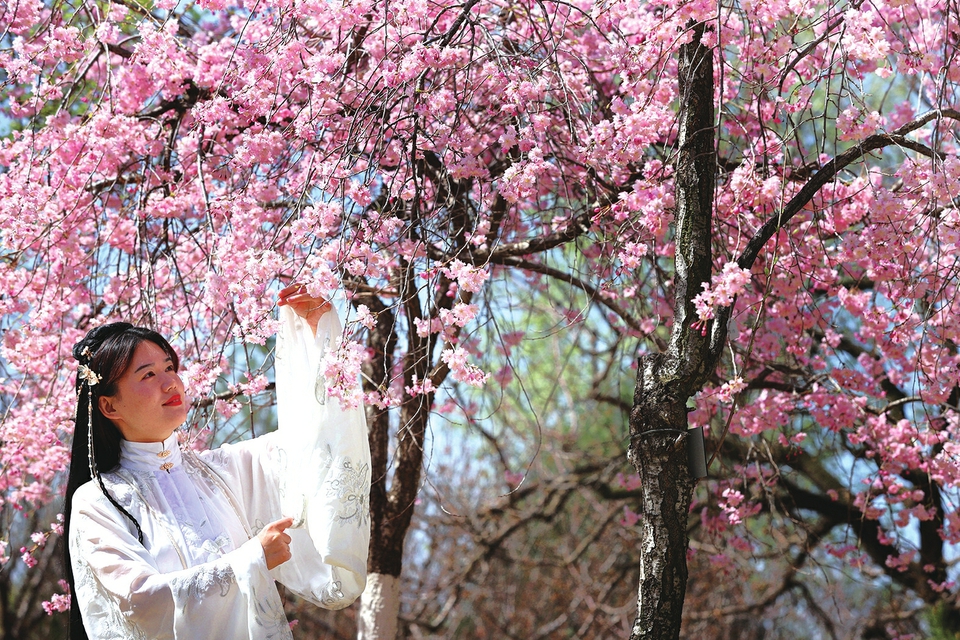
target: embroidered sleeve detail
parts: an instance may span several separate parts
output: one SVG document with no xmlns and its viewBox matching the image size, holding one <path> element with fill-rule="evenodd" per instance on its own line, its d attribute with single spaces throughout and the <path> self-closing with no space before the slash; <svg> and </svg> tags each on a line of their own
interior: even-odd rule
<svg viewBox="0 0 960 640">
<path fill-rule="evenodd" d="M 336 521 L 342 524 L 352 523 L 359 527 L 369 523 L 369 464 L 357 464 L 345 457 L 338 457 L 335 461 L 326 483 L 327 487 L 327 497 L 330 498 L 336 513 Z"/>
<path fill-rule="evenodd" d="M 150 638 L 226 638 L 293 640 L 278 592 L 266 567 L 259 539 L 246 539 L 246 522 L 233 522 L 226 516 L 231 514 L 226 490 L 199 466 L 200 473 L 191 474 L 188 465 L 174 471 L 179 484 L 163 487 L 151 472 L 141 473 L 122 469 L 104 482 L 140 522 L 145 534 L 141 544 L 126 517 L 119 513 L 93 482 L 81 487 L 74 496 L 70 541 L 77 599 L 91 640 L 146 640 Z M 230 528 L 208 526 L 211 521 Z"/>
<path fill-rule="evenodd" d="M 233 569 L 228 563 L 218 563 L 195 568 L 189 575 L 172 579 L 171 586 L 180 600 L 190 601 L 217 595 L 222 598 L 228 595 L 235 581 Z"/>
<path fill-rule="evenodd" d="M 280 598 L 271 594 L 265 597 L 260 597 L 255 587 L 251 592 L 254 608 L 255 606 L 254 620 L 264 635 L 263 637 L 270 640 L 280 638 L 285 640 L 292 637 L 289 625 L 282 607 L 278 607 L 273 603 Z"/>
<path fill-rule="evenodd" d="M 332 608 L 341 603 L 346 599 L 342 590 L 341 581 L 336 580 L 330 582 L 318 593 L 314 593 L 314 599 L 325 607 Z"/>
</svg>

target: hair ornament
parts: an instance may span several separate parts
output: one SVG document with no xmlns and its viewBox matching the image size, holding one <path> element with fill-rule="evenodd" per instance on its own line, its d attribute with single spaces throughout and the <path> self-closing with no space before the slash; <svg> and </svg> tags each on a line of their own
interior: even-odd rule
<svg viewBox="0 0 960 640">
<path fill-rule="evenodd" d="M 78 375 L 81 380 L 85 381 L 87 385 L 92 387 L 101 381 L 101 377 L 94 371 L 86 365 L 81 364 L 78 368 Z"/>
<path fill-rule="evenodd" d="M 88 470 L 92 479 L 97 478 L 97 469 L 94 451 L 93 422 L 93 387 L 102 381 L 102 377 L 86 364 L 80 364 L 77 371 L 77 375 L 80 382 L 77 391 L 79 397 L 85 383 L 87 387 L 87 438 Z M 85 346 L 78 355 L 90 363 L 92 355 L 89 346 Z"/>
<path fill-rule="evenodd" d="M 98 479 L 96 461 L 94 451 L 93 422 L 92 417 L 92 394 L 88 393 L 88 413 L 87 436 L 88 468 L 91 479 Z"/>
</svg>

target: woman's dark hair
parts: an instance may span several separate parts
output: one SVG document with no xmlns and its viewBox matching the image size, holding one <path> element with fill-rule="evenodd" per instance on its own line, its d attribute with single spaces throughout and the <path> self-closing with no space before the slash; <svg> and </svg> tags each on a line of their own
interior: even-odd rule
<svg viewBox="0 0 960 640">
<path fill-rule="evenodd" d="M 112 504 L 135 525 L 141 544 L 143 540 L 142 530 L 137 520 L 121 506 L 105 487 L 99 471 L 110 472 L 119 465 L 121 434 L 117 427 L 100 412 L 99 403 L 100 396 L 113 397 L 117 392 L 117 383 L 130 365 L 137 347 L 144 341 L 154 342 L 170 357 L 175 370 L 179 370 L 179 359 L 175 351 L 161 335 L 149 329 L 137 327 L 129 323 L 119 322 L 98 327 L 90 331 L 73 349 L 73 355 L 80 364 L 76 380 L 77 406 L 70 467 L 65 495 L 63 539 L 64 565 L 71 591 L 70 640 L 87 640 L 76 598 L 69 546 L 69 534 L 73 496 L 79 487 L 92 479 L 98 482 L 100 489 Z M 96 384 L 90 384 L 84 367 L 98 376 Z M 92 431 L 93 452 L 88 451 L 89 427 Z M 95 478 L 91 477 L 89 460 L 95 460 L 94 472 Z"/>
</svg>

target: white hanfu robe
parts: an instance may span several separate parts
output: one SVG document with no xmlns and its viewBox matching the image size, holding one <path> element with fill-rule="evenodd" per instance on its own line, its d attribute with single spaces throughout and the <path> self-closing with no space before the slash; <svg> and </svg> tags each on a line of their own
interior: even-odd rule
<svg viewBox="0 0 960 640">
<path fill-rule="evenodd" d="M 287 307 L 281 307 L 281 327 L 276 356 L 279 425 L 276 432 L 234 445 L 199 453 L 178 448 L 176 433 L 163 443 L 121 443 L 120 467 L 101 476 L 113 497 L 140 523 L 144 544 L 139 543 L 135 526 L 108 501 L 94 481 L 81 486 L 74 495 L 69 540 L 77 597 L 85 628 L 91 640 L 172 639 L 284 639 L 292 636 L 274 580 L 323 608 L 340 609 L 352 603 L 364 589 L 369 531 L 370 457 L 362 408 L 343 410 L 336 399 L 326 403 L 325 386 L 318 369 L 323 350 L 339 337 L 340 327 L 335 312 L 323 315 L 315 340 L 308 326 Z M 292 559 L 268 572 L 258 534 L 265 525 L 286 516 L 293 516 L 296 528 L 290 528 Z"/>
</svg>

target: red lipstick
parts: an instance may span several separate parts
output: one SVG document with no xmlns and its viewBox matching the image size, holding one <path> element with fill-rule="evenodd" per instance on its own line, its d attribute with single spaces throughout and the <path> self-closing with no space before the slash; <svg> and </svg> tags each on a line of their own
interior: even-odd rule
<svg viewBox="0 0 960 640">
<path fill-rule="evenodd" d="M 163 406 L 178 406 L 182 405 L 182 397 L 178 394 L 169 399 L 167 402 L 165 402 Z"/>
</svg>

